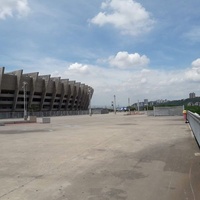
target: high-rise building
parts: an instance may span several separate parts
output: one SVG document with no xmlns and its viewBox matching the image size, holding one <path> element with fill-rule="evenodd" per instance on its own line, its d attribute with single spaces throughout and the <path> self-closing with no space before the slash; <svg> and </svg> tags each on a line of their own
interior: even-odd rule
<svg viewBox="0 0 200 200">
<path fill-rule="evenodd" d="M 189 94 L 189 98 L 195 98 L 196 97 L 194 92 Z"/>
<path fill-rule="evenodd" d="M 144 104 L 145 106 L 148 105 L 148 99 L 144 99 Z"/>
</svg>

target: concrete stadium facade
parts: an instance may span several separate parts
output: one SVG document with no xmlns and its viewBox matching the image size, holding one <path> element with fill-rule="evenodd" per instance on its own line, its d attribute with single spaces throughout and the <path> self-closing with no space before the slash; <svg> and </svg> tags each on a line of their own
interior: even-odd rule
<svg viewBox="0 0 200 200">
<path fill-rule="evenodd" d="M 49 75 L 39 75 L 39 72 L 35 72 L 31 73 L 23 74 L 23 70 L 19 70 L 7 73 L 5 73 L 5 67 L 0 67 L 0 112 L 23 112 L 25 107 L 29 111 L 60 111 L 83 110 L 87 110 L 94 91 L 92 87 L 79 82 L 73 81 L 68 80 L 70 79 L 62 79 L 59 77 L 52 77 Z"/>
</svg>

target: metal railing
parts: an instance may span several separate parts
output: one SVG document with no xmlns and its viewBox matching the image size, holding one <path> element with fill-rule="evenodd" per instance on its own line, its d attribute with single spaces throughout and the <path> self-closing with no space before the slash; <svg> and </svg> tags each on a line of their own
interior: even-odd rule
<svg viewBox="0 0 200 200">
<path fill-rule="evenodd" d="M 200 115 L 196 114 L 197 113 L 193 113 L 189 111 L 187 113 L 187 119 L 189 123 L 195 137 L 200 148 Z"/>
</svg>

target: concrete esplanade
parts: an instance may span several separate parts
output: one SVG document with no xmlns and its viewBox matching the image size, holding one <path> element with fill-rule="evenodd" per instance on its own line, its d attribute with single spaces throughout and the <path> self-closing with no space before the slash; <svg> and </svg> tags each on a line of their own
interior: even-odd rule
<svg viewBox="0 0 200 200">
<path fill-rule="evenodd" d="M 18 124 L 8 125 L 0 127 L 0 200 L 113 200 L 196 200 L 200 199 L 200 164 L 199 149 L 192 135 L 188 125 L 184 122 L 183 117 L 167 116 L 169 117 L 148 117 L 144 115 L 125 115 L 121 113 L 114 115 L 113 113 L 105 115 L 81 116 L 53 117 L 50 124 L 37 123 L 29 124 Z"/>
</svg>

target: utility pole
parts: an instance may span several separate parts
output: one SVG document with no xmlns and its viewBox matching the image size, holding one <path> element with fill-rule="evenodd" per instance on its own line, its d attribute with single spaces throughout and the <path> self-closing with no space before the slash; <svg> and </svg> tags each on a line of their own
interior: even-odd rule
<svg viewBox="0 0 200 200">
<path fill-rule="evenodd" d="M 128 104 L 129 110 L 129 114 L 131 114 L 130 105 L 130 98 L 128 98 Z"/>
<path fill-rule="evenodd" d="M 114 105 L 113 103 L 114 109 L 114 114 L 116 114 L 116 96 L 114 94 Z"/>
<path fill-rule="evenodd" d="M 26 88 L 27 82 L 23 82 L 24 96 L 24 120 L 27 120 L 27 107 L 26 104 L 27 106 L 26 99 Z"/>
</svg>

